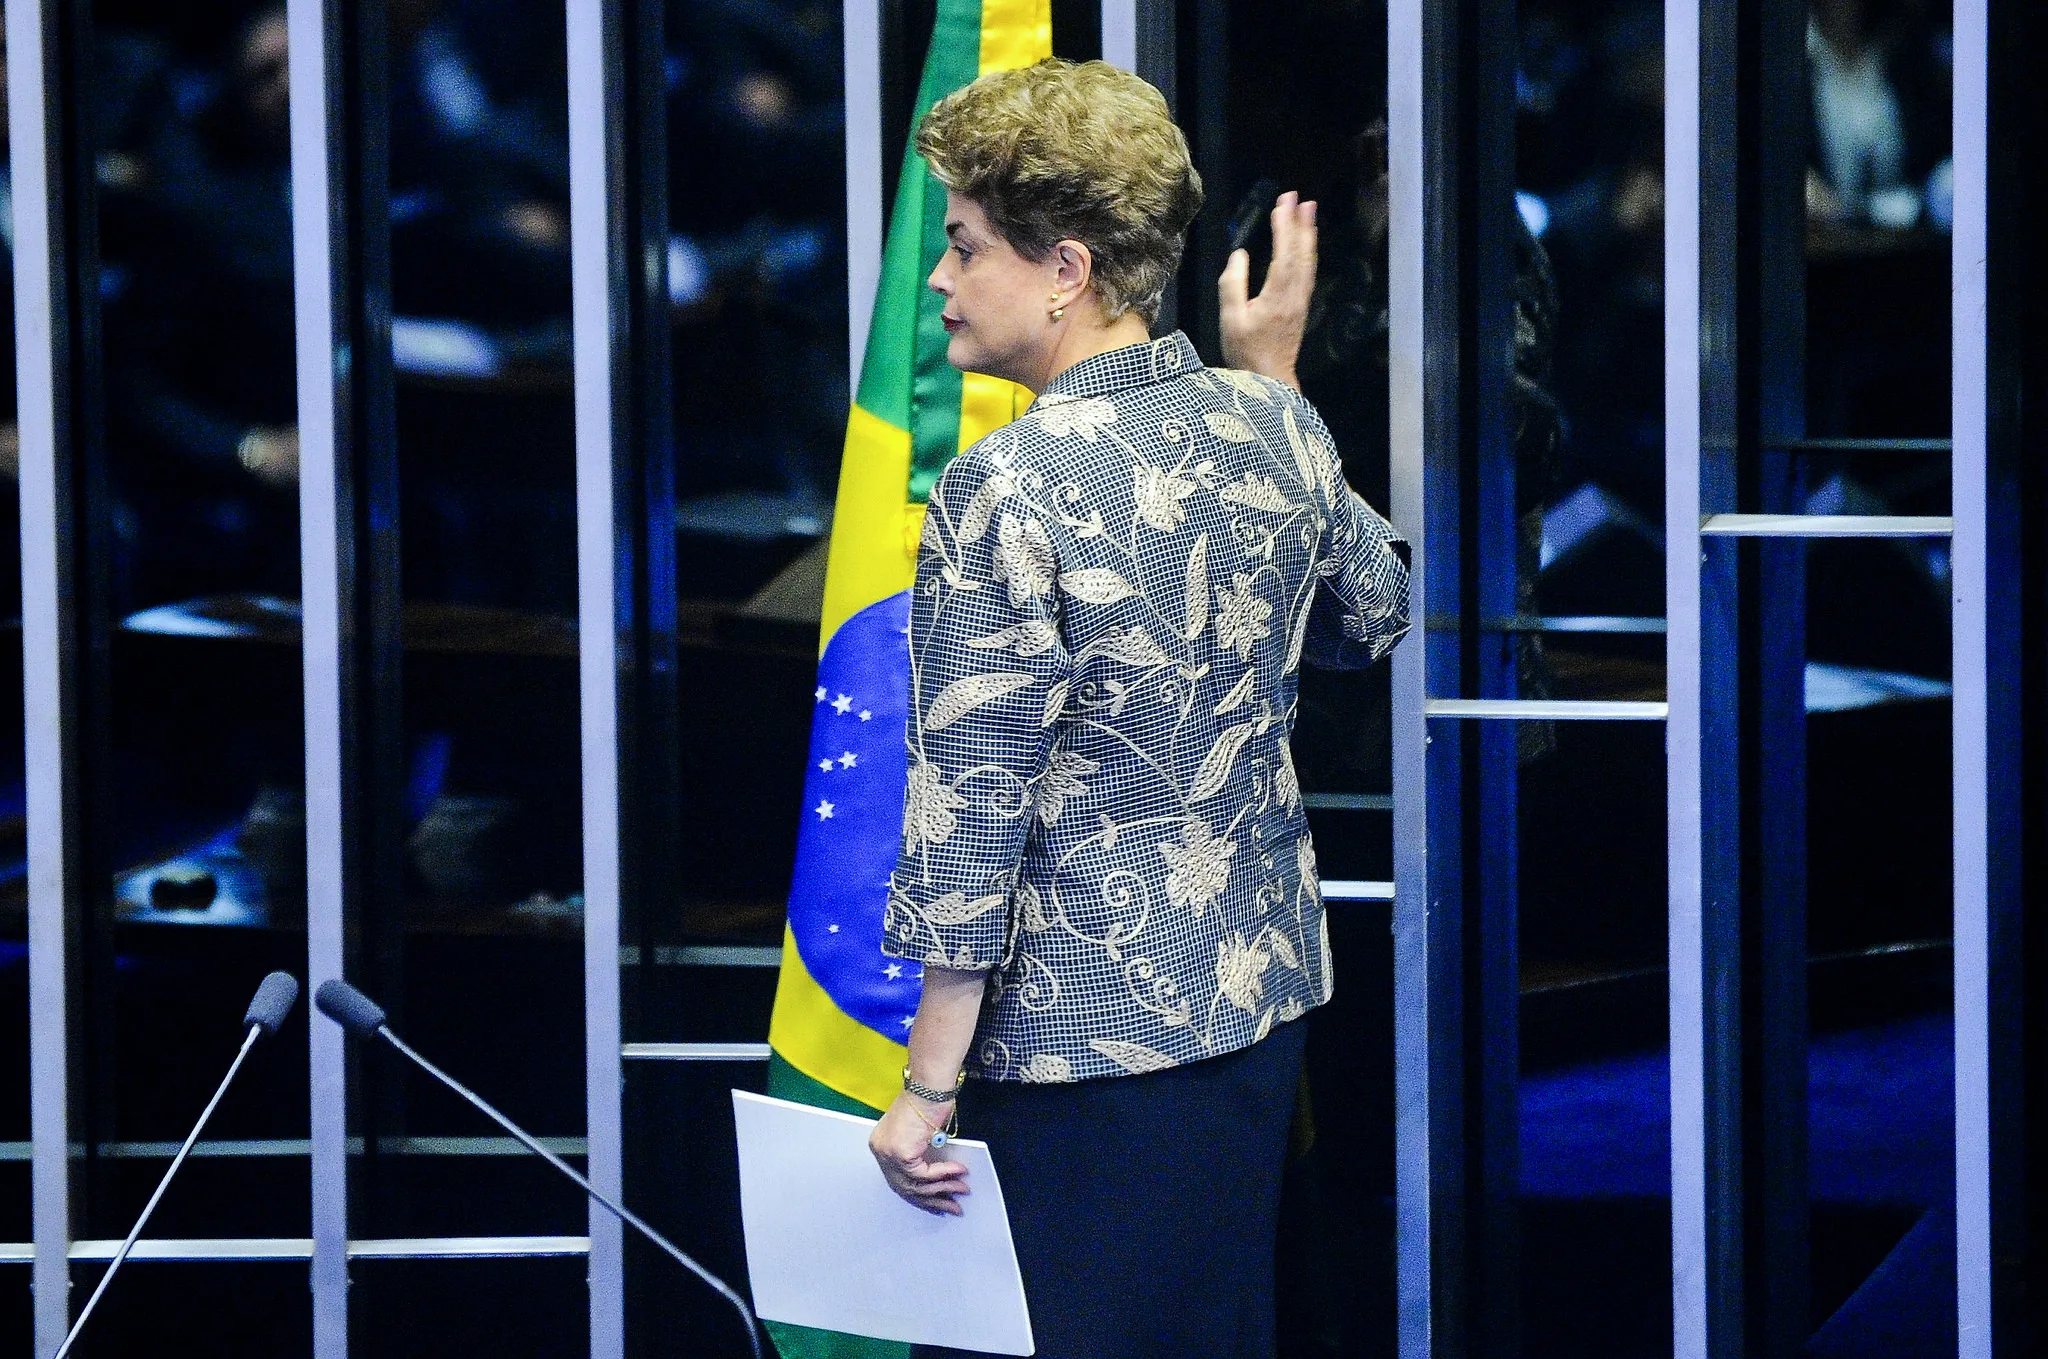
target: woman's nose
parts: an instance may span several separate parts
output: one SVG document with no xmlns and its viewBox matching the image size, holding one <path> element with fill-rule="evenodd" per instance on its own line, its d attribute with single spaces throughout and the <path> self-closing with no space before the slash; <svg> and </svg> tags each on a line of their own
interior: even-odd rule
<svg viewBox="0 0 2048 1359">
<path fill-rule="evenodd" d="M 933 291 L 950 299 L 951 293 L 951 284 L 950 275 L 946 268 L 945 258 L 944 256 L 927 277 L 927 286 Z"/>
</svg>

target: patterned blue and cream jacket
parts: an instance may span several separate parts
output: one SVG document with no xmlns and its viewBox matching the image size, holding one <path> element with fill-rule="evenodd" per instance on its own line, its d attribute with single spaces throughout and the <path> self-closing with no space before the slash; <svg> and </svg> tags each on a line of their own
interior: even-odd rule
<svg viewBox="0 0 2048 1359">
<path fill-rule="evenodd" d="M 903 843 L 885 917 L 883 952 L 929 966 L 994 970 L 968 1069 L 984 1079 L 1065 1081 L 1151 1071 L 1239 1049 L 1330 998 L 1329 948 L 1310 835 L 1289 750 L 1300 664 L 1359 667 L 1384 657 L 1408 626 L 1405 543 L 1347 487 L 1323 422 L 1297 392 L 1260 376 L 1204 367 L 1181 333 L 1091 358 L 1059 374 L 1019 420 L 972 445 L 949 465 L 929 498 L 910 616 L 912 696 Z"/>
</svg>

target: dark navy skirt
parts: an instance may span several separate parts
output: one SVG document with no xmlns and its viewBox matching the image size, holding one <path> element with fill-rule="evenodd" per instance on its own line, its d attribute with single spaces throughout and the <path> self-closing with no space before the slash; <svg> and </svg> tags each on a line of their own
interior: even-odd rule
<svg viewBox="0 0 2048 1359">
<path fill-rule="evenodd" d="M 1227 1055 L 1155 1073 L 1056 1085 L 970 1080 L 960 1098 L 961 1134 L 988 1142 L 1009 1213 L 1040 1359 L 1268 1359 L 1275 1354 L 1274 1289 L 1276 1233 L 1283 1168 L 1303 1057 L 1304 1022 L 1279 1025 L 1265 1040 Z M 965 1351 L 915 1346 L 913 1359 L 964 1359 Z"/>
</svg>

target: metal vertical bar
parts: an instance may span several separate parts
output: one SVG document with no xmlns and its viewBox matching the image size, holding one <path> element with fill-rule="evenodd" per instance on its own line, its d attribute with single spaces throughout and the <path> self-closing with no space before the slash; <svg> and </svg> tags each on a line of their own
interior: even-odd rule
<svg viewBox="0 0 2048 1359">
<path fill-rule="evenodd" d="M 339 466 L 337 396 L 347 355 L 337 347 L 332 262 L 346 232 L 331 190 L 336 167 L 329 164 L 330 118 L 341 110 L 329 55 L 333 7 L 325 0 L 288 0 L 297 408 L 301 445 L 300 511 L 306 764 L 308 978 L 315 983 L 344 973 L 343 676 L 341 605 L 345 554 Z M 347 1352 L 347 1144 L 345 1036 L 337 1026 L 315 1022 L 309 1025 L 313 1343 L 315 1359 L 343 1359 Z"/>
<path fill-rule="evenodd" d="M 1954 999 L 1958 1329 L 1960 1359 L 1988 1359 L 2021 1353 L 2018 1336 L 2007 1341 L 1999 1324 L 2007 1307 L 1998 1258 L 2005 1216 L 2025 1209 L 1998 1203 L 1995 1047 L 1997 984 L 2002 944 L 2001 918 L 2020 904 L 2003 900 L 1993 861 L 1991 657 L 1991 449 L 1988 336 L 1990 267 L 1990 0 L 1955 0 L 1953 37 L 1952 436 L 1952 559 L 1954 927 Z M 2016 578 L 2018 562 L 1999 563 Z"/>
<path fill-rule="evenodd" d="M 1432 1247 L 1431 1159 L 1432 1131 L 1429 960 L 1431 926 L 1428 838 L 1428 730 L 1423 708 L 1427 687 L 1428 632 L 1425 625 L 1395 650 L 1391 659 L 1395 898 L 1393 907 L 1396 1128 L 1396 1272 L 1399 1359 L 1428 1359 L 1432 1351 L 1431 1265 Z M 1411 616 L 1425 619 L 1427 575 L 1423 478 L 1425 411 L 1424 305 L 1425 287 L 1423 7 L 1427 0 L 1388 0 L 1388 61 L 1390 508 L 1391 519 L 1411 544 Z"/>
<path fill-rule="evenodd" d="M 403 889 L 399 556 L 390 310 L 384 6 L 376 0 L 289 0 L 296 366 L 301 443 L 300 510 L 308 875 L 307 938 L 309 980 L 316 983 L 351 971 L 355 939 L 366 939 L 384 986 L 393 980 Z M 350 1069 L 341 1030 L 317 1021 L 309 1027 L 314 1359 L 342 1359 L 348 1348 L 347 1255 L 352 1192 L 348 1154 Z M 377 1128 L 363 1139 L 372 1160 Z"/>
<path fill-rule="evenodd" d="M 626 1171 L 621 948 L 629 935 L 647 957 L 662 923 L 654 913 L 678 892 L 681 767 L 677 675 L 674 447 L 669 354 L 669 304 L 665 279 L 635 261 L 662 259 L 668 242 L 664 0 L 612 0 L 604 5 L 569 4 L 571 149 L 585 893 L 586 1108 L 592 1179 L 610 1194 L 622 1192 Z M 591 1220 L 591 1353 L 606 1357 L 623 1355 L 626 1340 L 627 1264 L 621 1226 L 595 1210 Z"/>
<path fill-rule="evenodd" d="M 885 230 L 883 192 L 882 42 L 880 0 L 844 0 L 842 10 L 844 75 L 846 220 L 849 354 L 848 361 L 849 393 L 858 393 L 870 319 L 880 275 Z"/>
<path fill-rule="evenodd" d="M 628 317 L 619 303 L 626 291 L 624 187 L 613 182 L 623 160 L 620 5 L 570 2 L 567 6 L 579 608 L 579 631 L 588 1176 L 601 1191 L 617 1199 L 623 1190 L 623 1134 L 619 969 L 621 866 L 619 711 L 620 653 L 617 622 L 622 617 L 615 573 L 615 476 L 620 360 L 626 348 Z M 589 1219 L 590 1346 L 593 1359 L 618 1359 L 625 1344 L 624 1240 L 620 1222 L 592 1204 Z"/>
<path fill-rule="evenodd" d="M 1701 398 L 1699 193 L 1700 0 L 1665 0 L 1664 54 L 1666 557 L 1668 917 L 1672 1179 L 1673 1359 L 1707 1359 L 1709 1351 L 1705 1070 L 1706 1052 L 1702 911 L 1701 704 L 1701 495 L 1699 462 Z"/>
<path fill-rule="evenodd" d="M 64 287 L 59 272 L 61 147 L 49 73 L 56 30 L 49 10 L 61 0 L 15 0 L 6 13 L 9 135 L 12 153 L 13 255 L 19 420 L 25 737 L 29 883 L 29 971 L 34 1353 L 41 1359 L 56 1353 L 68 1331 L 73 1188 L 69 1163 L 71 1104 L 69 978 L 75 945 L 67 905 L 72 769 L 68 758 L 66 689 L 71 679 L 64 599 L 71 545 L 66 500 L 70 481 L 60 451 Z"/>
<path fill-rule="evenodd" d="M 1100 0 L 1100 40 L 1103 61 L 1133 73 L 1138 70 L 1138 12 L 1140 0 Z"/>
<path fill-rule="evenodd" d="M 1467 1059 L 1464 783 L 1465 723 L 1443 721 L 1432 730 L 1425 716 L 1429 695 L 1460 692 L 1462 648 L 1457 628 L 1424 627 L 1394 655 L 1393 752 L 1396 809 L 1395 1002 L 1397 1321 L 1401 1359 L 1461 1359 L 1475 1342 L 1469 1334 Z M 1396 522 L 1411 541 L 1413 614 L 1419 619 L 1456 618 L 1465 602 L 1461 556 L 1463 345 L 1458 9 L 1446 0 L 1392 0 L 1389 6 L 1389 146 L 1390 502 Z"/>
</svg>

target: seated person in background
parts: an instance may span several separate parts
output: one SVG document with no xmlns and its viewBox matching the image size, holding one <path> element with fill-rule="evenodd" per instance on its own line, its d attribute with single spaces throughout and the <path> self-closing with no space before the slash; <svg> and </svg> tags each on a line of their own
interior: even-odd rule
<svg viewBox="0 0 2048 1359">
<path fill-rule="evenodd" d="M 1936 25 L 1915 0 L 1812 0 L 1807 46 L 1812 106 L 1807 198 L 1809 216 L 1822 222 L 1863 221 L 1894 229 L 1912 228 L 1926 212 L 1944 230 L 1948 219 L 1948 72 L 1943 69 Z"/>
<path fill-rule="evenodd" d="M 147 174 L 129 285 L 107 308 L 111 466 L 136 523 L 136 605 L 236 589 L 295 596 L 297 567 L 295 493 L 298 464 L 285 10 L 279 5 L 256 14 L 235 42 L 225 81 L 187 113 L 166 119 L 143 148 Z"/>
<path fill-rule="evenodd" d="M 551 30 L 520 23 L 521 14 L 475 0 L 390 0 L 390 175 L 394 309 L 400 314 L 461 319 L 494 329 L 553 325 L 561 331 L 559 348 L 565 361 L 569 305 L 568 156 L 562 70 L 533 53 L 559 49 L 564 39 L 557 10 Z M 488 49 L 498 59 L 486 62 L 473 34 L 512 29 Z"/>
<path fill-rule="evenodd" d="M 785 512 L 828 514 L 847 410 L 843 239 L 841 53 L 833 8 L 814 0 L 672 0 L 668 7 L 670 286 L 678 317 L 674 343 L 678 494 L 685 500 L 747 492 L 781 501 Z"/>
</svg>

